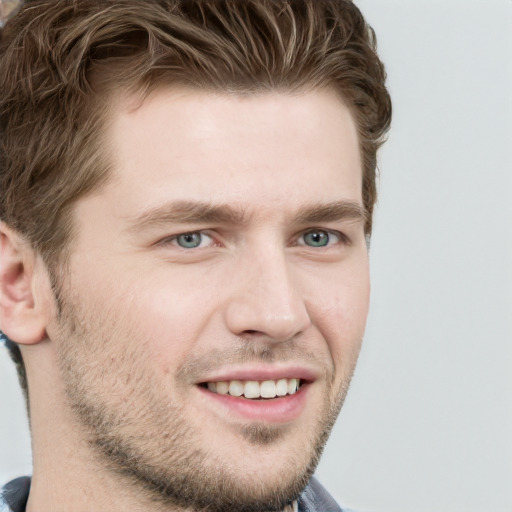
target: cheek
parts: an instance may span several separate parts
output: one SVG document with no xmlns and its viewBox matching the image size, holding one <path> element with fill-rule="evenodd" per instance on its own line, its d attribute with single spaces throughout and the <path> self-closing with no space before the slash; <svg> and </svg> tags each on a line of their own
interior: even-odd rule
<svg viewBox="0 0 512 512">
<path fill-rule="evenodd" d="M 365 329 L 369 306 L 370 289 L 368 267 L 363 266 L 341 272 L 337 276 L 332 274 L 330 280 L 324 280 L 324 286 L 309 297 L 308 303 L 313 322 L 326 341 L 333 361 L 336 368 L 354 364 L 357 359 Z"/>
<path fill-rule="evenodd" d="M 136 318 L 143 333 L 147 351 L 151 355 L 155 365 L 155 370 L 159 369 L 164 374 L 175 373 L 186 360 L 189 355 L 204 350 L 205 338 L 203 334 L 210 326 L 215 310 L 215 296 L 204 287 L 194 282 L 178 276 L 168 280 L 163 280 L 146 281 L 146 286 L 138 292 L 132 308 L 132 319 Z"/>
</svg>

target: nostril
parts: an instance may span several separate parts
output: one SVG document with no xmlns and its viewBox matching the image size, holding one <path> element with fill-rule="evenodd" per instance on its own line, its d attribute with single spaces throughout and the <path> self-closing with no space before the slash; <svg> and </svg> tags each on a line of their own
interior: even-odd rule
<svg viewBox="0 0 512 512">
<path fill-rule="evenodd" d="M 233 334 L 253 340 L 259 339 L 274 343 L 288 341 L 304 331 L 310 326 L 311 320 L 305 304 L 294 298 L 292 303 L 286 298 L 281 301 L 276 300 L 270 300 L 266 297 L 259 297 L 252 294 L 246 294 L 243 298 L 233 297 L 225 309 L 225 317 L 226 325 Z"/>
</svg>

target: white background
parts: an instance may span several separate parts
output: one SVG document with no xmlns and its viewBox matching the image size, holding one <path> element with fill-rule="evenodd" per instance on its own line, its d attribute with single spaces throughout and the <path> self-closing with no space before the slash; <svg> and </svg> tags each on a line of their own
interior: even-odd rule
<svg viewBox="0 0 512 512">
<path fill-rule="evenodd" d="M 394 120 L 390 139 L 381 154 L 380 196 L 371 251 L 373 286 L 372 305 L 365 343 L 351 391 L 316 475 L 340 502 L 366 512 L 512 512 L 512 119 L 512 0 L 358 0 L 358 4 L 377 32 L 380 52 L 387 67 L 394 104 Z M 0 482 L 30 471 L 29 439 L 23 405 L 13 367 L 2 349 L 0 355 Z"/>
</svg>

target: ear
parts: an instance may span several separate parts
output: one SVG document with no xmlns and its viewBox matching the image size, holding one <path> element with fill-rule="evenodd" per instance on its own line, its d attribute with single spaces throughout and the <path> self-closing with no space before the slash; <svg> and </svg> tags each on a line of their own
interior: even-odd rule
<svg viewBox="0 0 512 512">
<path fill-rule="evenodd" d="M 42 295 L 37 288 L 42 284 L 37 275 L 44 270 L 44 266 L 28 243 L 19 235 L 4 223 L 0 222 L 0 330 L 13 341 L 22 344 L 35 344 L 46 338 L 46 323 L 48 311 Z"/>
</svg>

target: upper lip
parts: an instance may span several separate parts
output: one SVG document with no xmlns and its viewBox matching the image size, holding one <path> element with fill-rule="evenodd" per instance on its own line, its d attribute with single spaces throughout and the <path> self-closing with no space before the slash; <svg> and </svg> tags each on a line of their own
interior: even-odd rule
<svg viewBox="0 0 512 512">
<path fill-rule="evenodd" d="M 229 368 L 221 369 L 201 379 L 198 383 L 228 381 L 236 380 L 243 381 L 261 381 L 287 379 L 295 378 L 306 381 L 313 381 L 317 379 L 317 373 L 313 369 L 302 366 L 296 365 L 276 366 L 278 365 L 260 365 L 260 366 Z"/>
</svg>

